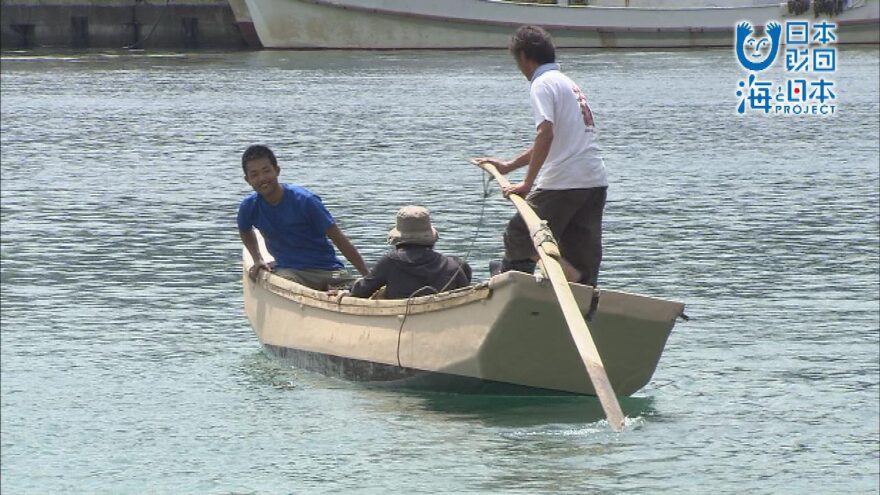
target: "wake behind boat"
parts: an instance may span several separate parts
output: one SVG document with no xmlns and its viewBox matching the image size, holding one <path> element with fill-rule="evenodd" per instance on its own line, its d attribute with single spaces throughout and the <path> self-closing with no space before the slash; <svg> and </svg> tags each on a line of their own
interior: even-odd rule
<svg viewBox="0 0 880 495">
<path fill-rule="evenodd" d="M 246 0 L 248 10 L 262 45 L 266 48 L 415 49 L 507 48 L 512 28 L 524 24 L 540 25 L 551 32 L 558 48 L 636 48 L 732 46 L 734 26 L 744 20 L 761 27 L 770 21 L 830 19 L 838 25 L 838 43 L 880 43 L 880 0 L 849 0 L 837 2 L 822 0 L 782 2 L 770 0 L 738 0 L 727 2 L 708 0 L 589 0 L 586 5 L 573 5 L 566 0 L 553 4 L 525 3 L 490 0 Z"/>
<path fill-rule="evenodd" d="M 518 388 L 592 395 L 596 394 L 550 284 L 522 272 L 506 272 L 477 285 L 444 293 L 405 300 L 372 300 L 347 297 L 340 299 L 261 270 L 255 283 L 247 275 L 253 262 L 246 248 L 243 252 L 242 280 L 246 315 L 265 351 L 303 368 L 356 381 L 408 384 L 454 391 L 475 391 L 501 384 Z M 651 379 L 676 319 L 683 314 L 683 303 L 569 283 L 582 315 L 587 319 L 613 389 L 619 395 L 629 396 L 646 385 Z M 264 259 L 272 259 L 260 237 L 260 248 Z"/>
</svg>

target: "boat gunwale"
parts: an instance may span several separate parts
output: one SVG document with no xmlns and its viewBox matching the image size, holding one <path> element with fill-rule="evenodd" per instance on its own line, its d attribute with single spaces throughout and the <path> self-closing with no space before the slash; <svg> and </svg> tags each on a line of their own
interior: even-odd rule
<svg viewBox="0 0 880 495">
<path fill-rule="evenodd" d="M 403 299 L 374 299 L 346 296 L 339 298 L 326 292 L 315 290 L 269 272 L 261 271 L 257 283 L 264 289 L 289 301 L 311 307 L 323 309 L 338 313 L 368 316 L 409 315 L 432 312 L 456 307 L 487 299 L 498 284 L 487 281 L 479 284 L 440 293 Z M 247 278 L 246 270 L 243 277 Z"/>
<path fill-rule="evenodd" d="M 761 9 L 781 9 L 784 2 L 780 1 L 775 3 L 758 5 L 754 4 L 749 4 L 730 6 L 694 6 L 672 7 L 642 7 L 599 5 L 573 5 L 549 4 L 533 2 L 512 2 L 508 0 L 474 0 L 484 3 L 514 8 L 536 8 L 608 11 L 623 11 L 674 12 L 678 13 L 705 10 L 711 11 L 716 10 Z M 345 0 L 302 0 L 307 2 L 346 9 L 367 10 L 378 13 L 399 13 L 403 15 L 428 15 L 426 14 L 410 13 L 389 9 L 373 8 L 353 5 Z M 862 7 L 863 3 L 849 8 L 848 10 Z M 453 16 L 448 19 L 459 19 Z"/>
<path fill-rule="evenodd" d="M 506 286 L 521 283 L 528 279 L 534 280 L 534 275 L 513 271 L 501 273 L 479 283 L 437 294 L 432 294 L 404 299 L 377 299 L 346 296 L 340 298 L 327 292 L 315 290 L 270 272 L 260 271 L 257 277 L 257 284 L 267 291 L 294 303 L 339 313 L 367 316 L 410 315 L 439 311 L 489 299 L 494 291 Z M 683 312 L 684 303 L 675 300 L 663 299 L 652 296 L 614 289 L 604 289 L 596 287 L 593 293 L 600 298 L 603 293 L 616 293 L 623 296 L 636 297 L 680 305 L 679 313 Z M 245 248 L 243 254 L 243 284 L 253 283 L 248 276 L 248 270 L 252 264 L 249 254 Z M 569 285 L 579 285 L 574 282 Z"/>
<path fill-rule="evenodd" d="M 781 4 L 729 6 L 667 8 L 599 6 L 584 5 L 580 6 L 549 4 L 504 2 L 504 0 L 478 0 L 498 7 L 511 9 L 546 8 L 572 9 L 604 11 L 641 11 L 649 13 L 661 12 L 677 15 L 693 14 L 697 12 L 706 11 L 749 9 L 781 9 Z M 331 8 L 384 15 L 445 22 L 513 27 L 523 25 L 519 22 L 490 19 L 477 19 L 464 17 L 442 16 L 428 13 L 397 10 L 390 8 L 381 8 L 369 7 L 341 0 L 298 0 L 306 3 Z M 572 31 L 631 32 L 729 32 L 734 31 L 734 26 L 693 26 L 653 27 L 631 27 L 612 25 L 597 25 L 542 23 L 545 28 Z M 846 25 L 876 23 L 878 18 L 836 20 L 837 25 Z M 799 17 L 788 13 L 780 13 L 779 17 L 782 19 Z M 867 6 L 863 3 L 847 10 L 853 10 Z M 763 24 L 757 24 L 755 28 L 763 28 Z"/>
</svg>

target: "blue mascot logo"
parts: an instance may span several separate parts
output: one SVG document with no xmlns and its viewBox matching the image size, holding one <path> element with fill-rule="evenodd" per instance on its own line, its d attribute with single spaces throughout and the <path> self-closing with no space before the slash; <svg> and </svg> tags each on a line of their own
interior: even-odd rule
<svg viewBox="0 0 880 495">
<path fill-rule="evenodd" d="M 736 26 L 736 44 L 735 48 L 737 57 L 741 65 L 746 69 L 752 71 L 763 71 L 772 65 L 779 51 L 780 44 L 781 26 L 776 23 L 771 23 L 766 27 L 768 36 L 758 39 L 749 35 L 753 32 L 751 25 L 747 22 L 743 22 Z M 766 48 L 769 43 L 769 49 Z"/>
</svg>

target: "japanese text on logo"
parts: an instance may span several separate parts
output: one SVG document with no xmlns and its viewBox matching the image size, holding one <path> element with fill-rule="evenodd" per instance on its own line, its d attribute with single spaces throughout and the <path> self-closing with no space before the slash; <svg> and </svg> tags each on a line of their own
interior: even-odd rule
<svg viewBox="0 0 880 495">
<path fill-rule="evenodd" d="M 758 38 L 754 37 L 751 25 L 747 22 L 740 23 L 736 28 L 736 55 L 741 66 L 750 73 L 746 78 L 738 82 L 736 96 L 740 98 L 737 113 L 757 112 L 782 115 L 833 115 L 836 110 L 837 91 L 834 80 L 828 77 L 837 71 L 836 24 L 824 20 L 812 24 L 808 21 L 786 21 L 784 43 L 785 75 L 780 82 L 760 74 L 773 65 L 781 48 L 782 27 L 776 23 L 768 23 L 765 36 Z"/>
</svg>

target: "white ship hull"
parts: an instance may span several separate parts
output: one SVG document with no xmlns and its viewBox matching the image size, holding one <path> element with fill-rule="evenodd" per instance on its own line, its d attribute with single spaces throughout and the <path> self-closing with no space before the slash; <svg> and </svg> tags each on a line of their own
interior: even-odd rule
<svg viewBox="0 0 880 495">
<path fill-rule="evenodd" d="M 230 6 L 240 33 L 243 38 L 249 47 L 254 48 L 260 48 L 262 47 L 257 34 L 245 0 L 227 0 Z"/>
<path fill-rule="evenodd" d="M 631 48 L 732 46 L 734 25 L 745 20 L 760 27 L 773 20 L 782 22 L 793 19 L 816 20 L 812 10 L 799 16 L 789 15 L 786 3 L 736 6 L 699 6 L 696 0 L 676 4 L 685 6 L 672 8 L 647 0 L 627 2 L 629 7 L 604 5 L 575 6 L 526 4 L 486 0 L 246 0 L 249 12 L 263 47 L 283 49 L 446 49 L 505 48 L 514 29 L 521 24 L 538 24 L 549 30 L 559 48 Z M 857 0 L 852 6 L 832 19 L 838 26 L 838 43 L 880 43 L 880 0 Z"/>
</svg>

